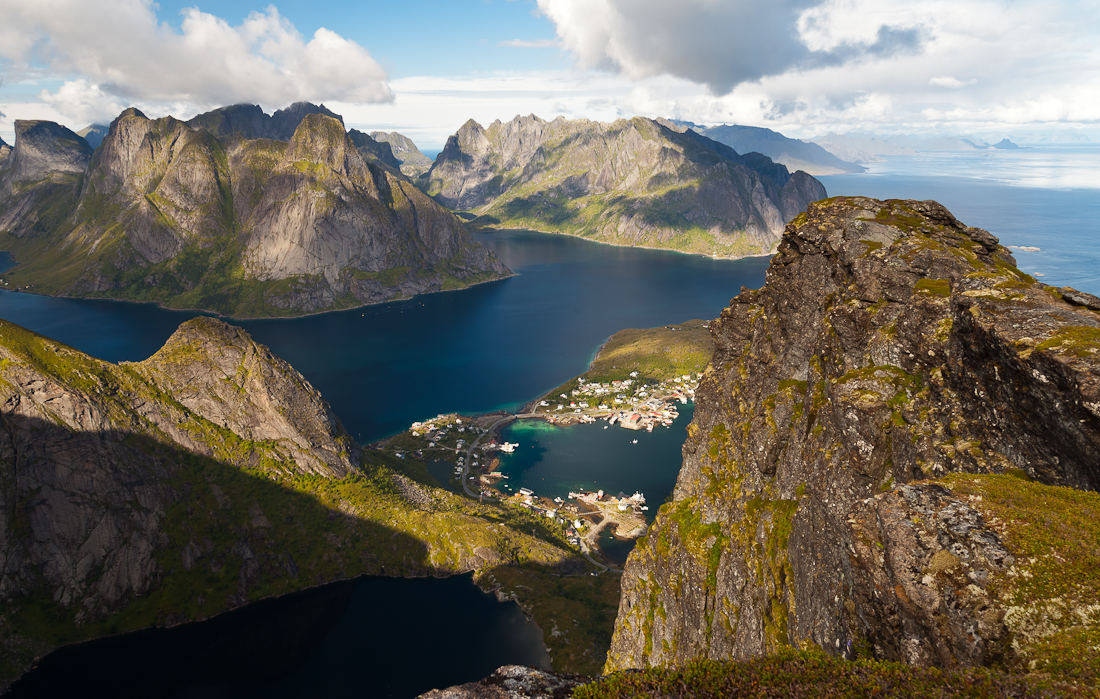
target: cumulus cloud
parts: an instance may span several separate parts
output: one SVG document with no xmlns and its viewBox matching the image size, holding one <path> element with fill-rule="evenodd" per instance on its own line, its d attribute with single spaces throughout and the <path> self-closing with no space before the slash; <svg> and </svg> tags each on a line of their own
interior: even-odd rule
<svg viewBox="0 0 1100 699">
<path fill-rule="evenodd" d="M 977 82 L 976 78 L 972 78 L 968 80 L 964 81 L 952 76 L 938 76 L 930 79 L 929 84 L 934 86 L 945 87 L 955 89 L 971 85 Z"/>
<path fill-rule="evenodd" d="M 1065 120 L 1081 124 L 1100 119 L 1100 91 L 1095 90 L 1100 67 L 1100 4 L 1060 0 L 776 0 L 768 3 L 741 0 L 537 0 L 542 13 L 553 22 L 564 47 L 580 67 L 617 75 L 638 85 L 663 75 L 707 87 L 710 92 L 664 99 L 651 90 L 638 104 L 654 106 L 663 100 L 667 114 L 701 123 L 749 123 L 812 135 L 833 128 L 925 130 L 943 128 L 976 129 L 990 126 Z"/>
<path fill-rule="evenodd" d="M 867 56 L 885 56 L 918 50 L 922 39 L 920 24 L 896 22 L 885 16 L 867 31 L 838 35 L 829 24 L 830 14 L 819 12 L 824 0 L 680 0 L 674 3 L 666 0 L 538 0 L 540 10 L 553 21 L 565 48 L 573 53 L 582 67 L 621 71 L 632 79 L 667 74 L 705 84 L 718 94 L 729 93 L 736 85 L 792 70 L 846 63 Z"/>
<path fill-rule="evenodd" d="M 139 101 L 184 102 L 206 107 L 247 101 L 277 107 L 299 100 L 346 100 L 352 102 L 387 102 L 393 99 L 385 72 L 364 48 L 323 27 L 307 40 L 273 6 L 251 14 L 238 26 L 196 8 L 184 9 L 179 30 L 157 20 L 151 0 L 102 0 L 92 3 L 81 0 L 0 0 L 0 57 L 10 62 L 8 72 L 17 72 L 20 66 L 47 66 L 58 75 L 79 76 L 45 99 L 75 118 L 94 112 L 94 100 L 117 104 Z"/>
</svg>

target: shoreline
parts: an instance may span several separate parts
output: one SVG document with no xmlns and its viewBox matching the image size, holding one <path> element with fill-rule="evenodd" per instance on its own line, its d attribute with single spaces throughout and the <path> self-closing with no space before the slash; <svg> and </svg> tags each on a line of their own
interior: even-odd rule
<svg viewBox="0 0 1100 699">
<path fill-rule="evenodd" d="M 356 310 L 388 303 L 395 303 L 412 300 L 423 295 L 464 291 L 479 285 L 500 281 L 519 275 L 515 271 L 497 278 L 473 283 L 461 288 L 424 292 L 407 297 L 361 304 L 347 307 L 313 311 L 296 315 L 274 316 L 233 316 L 203 308 L 176 308 L 168 306 L 159 301 L 142 301 L 99 296 L 73 296 L 52 294 L 31 290 L 13 288 L 5 289 L 0 287 L 0 292 L 28 294 L 49 298 L 90 301 L 106 301 L 139 305 L 151 305 L 163 310 L 184 313 L 198 313 L 225 320 L 242 321 L 291 320 L 333 313 Z"/>
<path fill-rule="evenodd" d="M 642 249 L 669 252 L 692 256 L 697 256 L 715 260 L 727 260 L 731 261 L 759 257 L 773 257 L 777 252 L 778 245 L 781 240 L 781 235 L 775 244 L 775 248 L 771 252 L 733 256 L 715 255 L 699 252 L 686 251 L 673 248 L 659 247 L 647 245 L 624 245 L 596 239 L 573 233 L 545 230 L 534 228 L 496 227 L 487 225 L 472 231 L 472 233 L 485 232 L 527 231 L 539 233 L 572 237 L 598 244 L 614 247 Z"/>
</svg>

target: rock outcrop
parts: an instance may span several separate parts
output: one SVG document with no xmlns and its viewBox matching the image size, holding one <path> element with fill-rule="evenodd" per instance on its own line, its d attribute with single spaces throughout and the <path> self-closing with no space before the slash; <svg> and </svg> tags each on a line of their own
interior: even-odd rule
<svg viewBox="0 0 1100 699">
<path fill-rule="evenodd" d="M 1062 560 L 1100 561 L 1089 534 L 1073 542 L 1074 552 L 1035 553 L 1021 533 L 1033 518 L 1063 532 L 1057 509 L 1008 516 L 982 487 L 1010 492 L 997 503 L 1021 501 L 1029 478 L 1052 492 L 1100 489 L 1100 316 L 1018 270 L 1010 253 L 988 232 L 962 224 L 936 202 L 838 198 L 815 203 L 789 225 L 760 291 L 743 289 L 711 327 L 717 351 L 700 384 L 675 493 L 627 561 L 620 609 L 607 669 L 681 664 L 692 658 L 738 659 L 811 644 L 848 657 L 864 654 L 926 666 L 995 665 L 1028 668 L 1055 637 L 1097 661 L 1087 642 L 1100 628 L 1095 581 L 1026 587 L 1050 555 Z"/>
<path fill-rule="evenodd" d="M 376 141 L 389 144 L 394 158 L 399 161 L 401 172 L 410 177 L 415 178 L 428 171 L 433 161 L 421 152 L 411 139 L 397 132 L 388 132 L 374 131 L 369 134 Z"/>
<path fill-rule="evenodd" d="M 238 105 L 195 117 L 193 126 L 170 117 L 152 120 L 134 108 L 125 110 L 114 122 L 95 154 L 80 137 L 48 122 L 23 123 L 12 161 L 0 182 L 0 244 L 21 262 L 16 275 L 21 286 L 31 282 L 39 292 L 71 296 L 100 296 L 157 302 L 172 307 L 205 309 L 235 316 L 293 315 L 379 302 L 501 278 L 509 273 L 502 263 L 471 237 L 459 219 L 411 185 L 399 172 L 388 147 L 359 132 L 345 133 L 342 122 L 322 107 L 301 103 L 267 117 L 258 107 Z"/>
<path fill-rule="evenodd" d="M 805 173 L 790 174 L 787 169 L 758 154 L 743 157 L 730 148 L 670 122 L 639 117 L 607 123 L 559 118 L 548 122 L 531 115 L 484 128 L 470 120 L 447 143 L 421 184 L 431 196 L 450 207 L 480 214 L 476 224 L 521 227 L 579 235 L 612 244 L 659 247 L 726 257 L 766 253 L 773 249 L 785 224 L 811 201 L 825 197 L 824 186 Z"/>
</svg>

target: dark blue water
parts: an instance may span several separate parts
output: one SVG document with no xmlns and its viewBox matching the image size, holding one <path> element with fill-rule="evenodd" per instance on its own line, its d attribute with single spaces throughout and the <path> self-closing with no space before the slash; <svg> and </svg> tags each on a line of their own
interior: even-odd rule
<svg viewBox="0 0 1100 699">
<path fill-rule="evenodd" d="M 742 285 L 760 287 L 767 258 L 727 261 L 660 251 L 605 246 L 570 237 L 526 232 L 498 232 L 478 235 L 518 276 L 461 291 L 432 294 L 401 302 L 289 320 L 264 320 L 240 322 L 255 337 L 288 361 L 321 391 L 359 442 L 369 442 L 405 429 L 413 422 L 449 412 L 475 413 L 517 407 L 585 370 L 596 350 L 611 334 L 628 327 L 649 327 L 717 316 Z M 59 299 L 26 294 L 0 293 L 0 316 L 108 361 L 143 360 L 159 348 L 181 321 L 196 315 L 129 303 Z"/>
<path fill-rule="evenodd" d="M 168 629 L 151 629 L 66 647 L 52 653 L 14 685 L 5 697 L 147 698 L 201 699 L 381 698 L 408 699 L 434 688 L 481 679 L 505 663 L 550 667 L 540 631 L 513 602 L 502 603 L 478 590 L 467 574 L 442 580 L 370 578 L 344 582 L 256 603 L 204 622 Z"/>
<path fill-rule="evenodd" d="M 1015 151 L 992 151 L 929 153 L 888 158 L 887 162 L 871 164 L 869 173 L 820 177 L 830 195 L 862 195 L 876 198 L 933 199 L 940 202 L 965 224 L 990 230 L 1003 244 L 1041 248 L 1040 252 L 1012 250 L 1022 270 L 1039 275 L 1042 282 L 1057 286 L 1068 285 L 1093 294 L 1100 294 L 1100 144 L 1094 145 L 1044 146 Z"/>
</svg>

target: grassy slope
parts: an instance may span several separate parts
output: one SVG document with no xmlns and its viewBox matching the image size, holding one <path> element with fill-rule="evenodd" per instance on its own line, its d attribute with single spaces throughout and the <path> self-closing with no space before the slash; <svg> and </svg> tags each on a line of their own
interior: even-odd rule
<svg viewBox="0 0 1100 699">
<path fill-rule="evenodd" d="M 637 370 L 639 382 L 667 380 L 685 374 L 699 372 L 705 368 L 713 353 L 713 342 L 706 320 L 691 320 L 681 324 L 647 329 L 625 329 L 614 334 L 602 347 L 587 372 L 545 394 L 554 397 L 577 388 L 579 377 L 589 382 L 606 382 L 630 378 L 630 373 Z"/>
<path fill-rule="evenodd" d="M 789 650 L 775 655 L 743 662 L 695 661 L 682 668 L 655 668 L 637 672 L 618 673 L 577 688 L 572 695 L 578 699 L 632 699 L 636 698 L 687 699 L 757 699 L 787 697 L 827 697 L 835 699 L 863 699 L 867 697 L 888 697 L 900 699 L 957 698 L 1005 699 L 1023 697 L 1100 697 L 1095 689 L 1064 684 L 1044 678 L 1012 675 L 980 668 L 962 668 L 944 671 L 910 667 L 902 664 L 869 660 L 846 661 L 815 650 L 800 652 Z"/>
</svg>

